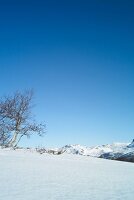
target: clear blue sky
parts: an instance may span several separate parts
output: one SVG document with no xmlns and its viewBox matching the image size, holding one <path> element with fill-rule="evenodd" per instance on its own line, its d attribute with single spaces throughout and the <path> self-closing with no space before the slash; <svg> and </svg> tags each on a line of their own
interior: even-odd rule
<svg viewBox="0 0 134 200">
<path fill-rule="evenodd" d="M 31 145 L 34 146 L 42 145 L 49 146 L 60 146 L 72 143 L 78 143 L 89 146 L 99 144 L 110 143 L 116 141 L 131 141 L 134 137 L 134 1 L 114 0 L 98 0 L 86 1 L 82 0 L 48 1 L 24 1 L 6 1 L 0 1 L 0 95 L 11 93 L 17 90 L 23 91 L 28 88 L 34 88 L 35 92 L 35 97 L 34 101 L 36 105 L 34 110 L 37 120 L 45 120 L 47 127 L 47 135 L 43 138 L 37 138 L 35 137 L 30 140 L 23 140 L 21 144 L 25 146 Z"/>
</svg>

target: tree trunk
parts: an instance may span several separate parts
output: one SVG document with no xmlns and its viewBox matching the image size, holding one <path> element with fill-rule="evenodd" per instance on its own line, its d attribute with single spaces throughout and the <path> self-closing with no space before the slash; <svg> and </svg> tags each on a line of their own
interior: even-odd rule
<svg viewBox="0 0 134 200">
<path fill-rule="evenodd" d="M 9 147 L 13 147 L 16 141 L 18 136 L 18 132 L 15 132 L 12 138 L 8 143 L 7 146 Z"/>
<path fill-rule="evenodd" d="M 14 148 L 16 148 L 21 139 L 24 135 L 21 135 L 16 143 L 15 145 L 14 143 Z"/>
</svg>

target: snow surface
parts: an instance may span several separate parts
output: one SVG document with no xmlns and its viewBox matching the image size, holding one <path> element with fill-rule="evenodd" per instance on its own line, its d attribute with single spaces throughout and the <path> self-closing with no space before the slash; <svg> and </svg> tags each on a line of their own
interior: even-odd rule
<svg viewBox="0 0 134 200">
<path fill-rule="evenodd" d="M 97 158 L 88 157 L 77 155 L 64 154 L 58 155 L 40 154 L 34 151 L 18 150 L 0 149 L 0 200 L 134 200 L 134 164 L 125 162 L 114 161 Z"/>
</svg>

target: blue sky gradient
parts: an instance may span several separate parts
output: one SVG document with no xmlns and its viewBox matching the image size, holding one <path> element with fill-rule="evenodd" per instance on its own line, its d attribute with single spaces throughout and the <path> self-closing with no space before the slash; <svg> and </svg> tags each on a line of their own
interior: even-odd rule
<svg viewBox="0 0 134 200">
<path fill-rule="evenodd" d="M 134 11 L 134 1 L 104 1 L 93 0 L 91 1 L 39 1 L 29 1 L 0 1 L 0 95 L 10 94 L 17 90 L 22 91 L 29 88 L 34 88 L 35 92 L 35 97 L 34 101 L 36 105 L 33 111 L 36 115 L 37 120 L 45 120 L 47 127 L 47 135 L 43 138 L 34 137 L 30 140 L 23 140 L 20 145 L 29 146 L 60 146 L 72 143 L 78 143 L 89 146 L 117 141 L 125 142 L 130 141 L 134 138 Z"/>
</svg>

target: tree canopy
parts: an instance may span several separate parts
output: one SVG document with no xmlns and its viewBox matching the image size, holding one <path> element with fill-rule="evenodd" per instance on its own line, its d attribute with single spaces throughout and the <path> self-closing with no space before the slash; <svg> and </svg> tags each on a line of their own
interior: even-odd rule
<svg viewBox="0 0 134 200">
<path fill-rule="evenodd" d="M 33 117 L 32 112 L 32 107 L 33 91 L 29 90 L 22 93 L 18 91 L 16 92 L 12 95 L 5 96 L 0 99 L 0 145 L 8 147 L 16 147 L 19 142 L 21 138 L 25 136 L 29 138 L 32 134 L 36 134 L 40 136 L 43 136 L 45 132 L 45 124 L 43 123 L 37 123 Z"/>
</svg>

